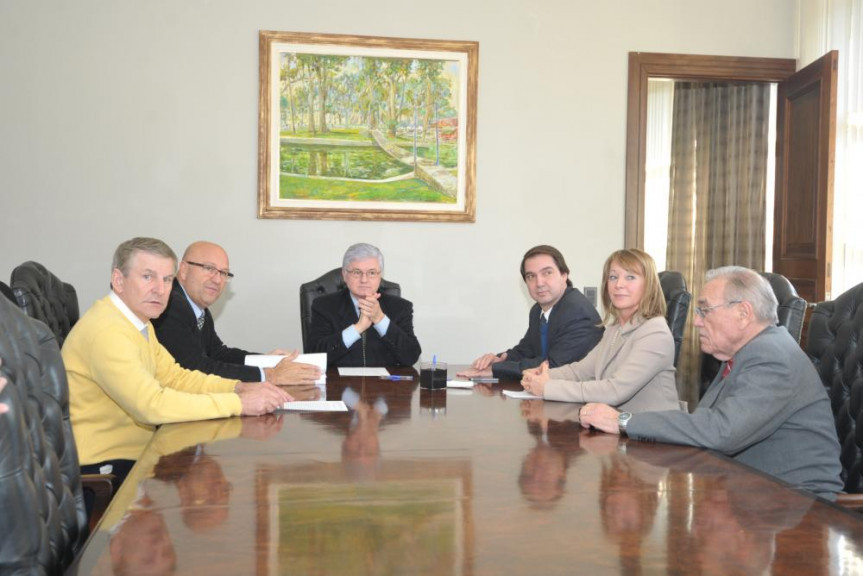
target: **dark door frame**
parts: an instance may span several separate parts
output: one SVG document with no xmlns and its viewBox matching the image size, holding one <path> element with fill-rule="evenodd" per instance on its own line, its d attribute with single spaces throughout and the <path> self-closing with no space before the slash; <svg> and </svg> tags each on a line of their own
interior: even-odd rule
<svg viewBox="0 0 863 576">
<path fill-rule="evenodd" d="M 648 79 L 653 78 L 666 78 L 686 80 L 726 81 L 782 82 L 796 72 L 796 60 L 788 59 L 716 56 L 631 52 L 629 55 L 625 200 L 625 247 L 644 248 L 645 179 Z"/>
</svg>

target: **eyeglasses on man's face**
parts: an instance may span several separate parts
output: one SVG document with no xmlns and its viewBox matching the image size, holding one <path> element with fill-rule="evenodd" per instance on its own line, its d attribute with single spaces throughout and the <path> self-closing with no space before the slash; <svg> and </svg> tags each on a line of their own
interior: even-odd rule
<svg viewBox="0 0 863 576">
<path fill-rule="evenodd" d="M 695 314 L 699 317 L 703 319 L 711 312 L 716 309 L 729 306 L 731 305 L 738 304 L 743 301 L 729 301 L 724 303 L 718 304 L 711 306 L 696 306 L 694 309 Z"/>
<path fill-rule="evenodd" d="M 218 274 L 226 282 L 233 278 L 234 274 L 228 271 L 219 269 L 214 266 L 186 260 L 185 262 L 190 265 L 202 268 L 205 273 L 211 276 Z"/>
<path fill-rule="evenodd" d="M 346 273 L 354 279 L 358 280 L 364 277 L 368 278 L 369 280 L 373 280 L 379 277 L 381 273 L 379 270 L 374 270 L 363 271 L 359 269 L 349 269 Z"/>
</svg>

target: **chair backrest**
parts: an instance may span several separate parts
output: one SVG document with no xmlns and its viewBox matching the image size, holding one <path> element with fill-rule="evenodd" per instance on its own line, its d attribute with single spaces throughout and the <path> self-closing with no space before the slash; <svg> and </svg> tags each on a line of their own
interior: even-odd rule
<svg viewBox="0 0 863 576">
<path fill-rule="evenodd" d="M 685 331 L 691 299 L 691 293 L 687 291 L 687 287 L 685 279 L 681 273 L 676 271 L 663 271 L 658 274 L 662 290 L 665 297 L 667 308 L 666 319 L 674 340 L 675 348 L 674 365 L 677 366 L 681 347 Z"/>
<path fill-rule="evenodd" d="M 802 334 L 802 330 L 807 302 L 797 294 L 796 290 L 787 278 L 780 274 L 765 272 L 759 273 L 769 282 L 778 302 L 777 314 L 779 326 L 784 326 L 799 344 Z M 700 392 L 702 397 L 718 372 L 721 363 L 710 355 L 702 354 Z"/>
<path fill-rule="evenodd" d="M 800 297 L 791 282 L 784 275 L 762 271 L 761 275 L 768 280 L 778 301 L 777 313 L 780 326 L 784 326 L 799 344 L 802 335 L 803 323 L 807 305 L 806 300 Z"/>
<path fill-rule="evenodd" d="M 0 282 L 0 293 L 5 297 L 12 302 L 17 306 L 17 301 L 11 288 L 11 287 L 3 282 Z"/>
<path fill-rule="evenodd" d="M 71 284 L 65 283 L 39 263 L 28 261 L 15 268 L 11 275 L 11 287 L 19 306 L 30 316 L 47 324 L 57 339 L 59 345 L 61 346 L 72 327 L 79 319 L 79 309 L 76 291 Z"/>
<path fill-rule="evenodd" d="M 340 266 L 315 279 L 300 286 L 300 307 L 302 338 L 304 350 L 308 350 L 309 344 L 307 340 L 310 332 L 312 317 L 312 303 L 317 297 L 347 288 L 342 275 L 342 270 Z M 382 279 L 379 290 L 380 293 L 397 296 L 401 295 L 400 284 Z"/>
<path fill-rule="evenodd" d="M 45 324 L 30 318 L 13 303 L 0 297 L 0 370 L 9 382 L 0 397 L 11 409 L 9 413 L 0 416 L 0 478 L 0 499 L 4 504 L 4 512 L 0 516 L 0 533 L 4 534 L 0 547 L 0 573 L 61 573 L 72 561 L 87 537 L 87 519 L 81 487 L 80 469 L 69 417 L 66 374 L 55 337 Z"/>
<path fill-rule="evenodd" d="M 816 368 L 830 398 L 839 440 L 842 447 L 841 458 L 844 490 L 849 493 L 863 493 L 863 410 L 863 348 L 860 344 L 863 340 L 863 283 L 838 296 L 835 300 L 818 303 L 814 308 L 810 320 L 807 338 L 806 351 Z"/>
</svg>

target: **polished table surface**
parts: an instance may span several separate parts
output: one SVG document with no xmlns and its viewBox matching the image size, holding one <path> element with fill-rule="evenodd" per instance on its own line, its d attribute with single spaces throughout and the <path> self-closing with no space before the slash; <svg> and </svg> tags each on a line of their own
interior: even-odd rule
<svg viewBox="0 0 863 576">
<path fill-rule="evenodd" d="M 164 426 L 159 430 L 120 491 L 71 572 L 81 574 L 618 574 L 863 574 L 863 518 L 784 485 L 721 456 L 694 448 L 637 442 L 579 428 L 576 404 L 508 399 L 501 390 L 521 390 L 516 382 L 477 386 L 472 390 L 422 390 L 418 381 L 393 382 L 372 378 L 342 378 L 330 371 L 324 398 L 344 401 L 354 408 L 348 413 L 295 413 Z M 300 399 L 320 398 L 318 388 L 291 391 Z"/>
</svg>

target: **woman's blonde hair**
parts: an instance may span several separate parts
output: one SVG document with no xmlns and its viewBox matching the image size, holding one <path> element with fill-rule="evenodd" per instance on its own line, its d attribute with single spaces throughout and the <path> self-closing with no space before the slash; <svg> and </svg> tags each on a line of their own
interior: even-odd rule
<svg viewBox="0 0 863 576">
<path fill-rule="evenodd" d="M 645 319 L 666 315 L 666 303 L 654 261 L 650 255 L 642 250 L 633 248 L 616 251 L 609 256 L 604 265 L 602 284 L 602 300 L 604 311 L 603 323 L 608 324 L 614 321 L 619 321 L 619 312 L 612 304 L 608 291 L 608 281 L 611 265 L 615 262 L 626 271 L 635 273 L 643 276 L 645 280 L 644 292 L 638 307 L 637 313 Z"/>
</svg>

